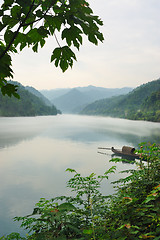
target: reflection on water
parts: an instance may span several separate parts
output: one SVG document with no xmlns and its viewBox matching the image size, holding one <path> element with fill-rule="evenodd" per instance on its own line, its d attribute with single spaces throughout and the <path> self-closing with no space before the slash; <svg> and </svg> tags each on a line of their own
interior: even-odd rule
<svg viewBox="0 0 160 240">
<path fill-rule="evenodd" d="M 35 203 L 42 197 L 50 198 L 59 195 L 70 194 L 70 190 L 65 188 L 66 182 L 72 175 L 64 170 L 69 167 L 85 175 L 95 171 L 98 174 L 103 174 L 103 172 L 114 164 L 109 162 L 112 152 L 106 151 L 106 155 L 96 153 L 98 147 L 111 147 L 120 148 L 125 145 L 137 147 L 139 142 L 146 141 L 160 141 L 160 127 L 159 123 L 154 123 L 139 121 L 133 121 L 118 119 L 99 117 L 93 117 L 70 115 L 61 115 L 57 116 L 43 117 L 0 118 L 0 179 L 1 183 L 0 188 L 0 235 L 16 231 L 17 224 L 10 219 L 15 216 L 21 216 L 31 212 Z M 109 182 L 113 181 L 119 177 L 118 173 L 111 175 L 108 183 L 103 184 L 102 191 L 105 195 L 113 192 L 113 189 Z M 118 170 L 124 170 L 128 165 L 119 163 L 117 166 Z M 129 167 L 134 168 L 134 164 Z"/>
</svg>

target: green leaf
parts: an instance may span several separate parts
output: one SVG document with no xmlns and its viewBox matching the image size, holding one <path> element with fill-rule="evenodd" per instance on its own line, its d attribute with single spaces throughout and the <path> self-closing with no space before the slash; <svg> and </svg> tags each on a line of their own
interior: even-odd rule
<svg viewBox="0 0 160 240">
<path fill-rule="evenodd" d="M 66 171 L 71 172 L 75 172 L 76 174 L 76 170 L 69 168 L 67 168 Z"/>
<path fill-rule="evenodd" d="M 18 94 L 17 93 L 17 87 L 19 86 L 15 85 L 12 84 L 8 83 L 7 83 L 7 84 L 1 87 L 1 91 L 3 95 L 8 95 L 10 97 L 13 95 L 17 98 L 19 99 L 20 98 Z"/>
<path fill-rule="evenodd" d="M 17 5 L 16 5 L 14 6 L 13 6 L 11 10 L 11 14 L 13 18 L 20 18 L 21 12 L 21 7 Z"/>
<path fill-rule="evenodd" d="M 36 43 L 32 48 L 34 52 L 38 52 L 38 43 Z"/>
<path fill-rule="evenodd" d="M 73 204 L 69 203 L 62 203 L 62 204 L 58 206 L 58 208 L 61 212 L 61 210 L 71 211 L 76 209 L 76 208 Z"/>
<path fill-rule="evenodd" d="M 2 29 L 5 28 L 5 24 L 2 24 L 0 21 L 0 31 L 4 30 Z"/>
<path fill-rule="evenodd" d="M 31 3 L 32 5 L 32 0 L 22 0 L 24 1 L 20 0 L 16 0 L 17 3 L 24 8 L 29 7 L 30 7 Z"/>
<path fill-rule="evenodd" d="M 49 31 L 47 30 L 42 26 L 37 29 L 38 34 L 42 35 L 43 37 L 47 37 L 47 36 L 49 33 Z"/>
<path fill-rule="evenodd" d="M 104 39 L 103 34 L 98 32 L 97 33 L 96 35 L 98 39 L 102 42 Z"/>
<path fill-rule="evenodd" d="M 61 52 L 62 52 L 61 48 L 55 48 L 52 54 L 51 58 L 51 62 L 56 59 L 60 60 Z"/>
<path fill-rule="evenodd" d="M 39 10 L 36 11 L 36 16 L 40 18 L 43 16 L 43 11 Z"/>
<path fill-rule="evenodd" d="M 45 41 L 46 40 L 42 39 L 40 41 L 41 48 L 45 45 Z"/>
<path fill-rule="evenodd" d="M 30 40 L 30 44 L 33 43 L 34 43 L 38 42 L 41 38 L 41 37 L 38 33 L 36 28 L 32 29 L 27 33 L 29 34 L 27 34 Z"/>
<path fill-rule="evenodd" d="M 65 49 L 65 50 L 69 56 L 73 58 L 75 61 L 76 59 L 76 57 L 74 53 L 70 48 L 66 46 Z"/>
<path fill-rule="evenodd" d="M 111 173 L 115 173 L 116 167 L 117 166 L 113 166 L 103 174 L 107 175 Z"/>
<path fill-rule="evenodd" d="M 33 213 L 30 215 L 36 215 L 41 213 L 41 210 L 37 207 L 38 208 L 34 208 Z M 30 216 L 29 214 L 28 216 Z"/>
<path fill-rule="evenodd" d="M 64 22 L 64 18 L 60 16 L 56 16 L 52 18 L 52 22 L 54 22 L 55 26 L 56 27 L 58 31 L 60 31 L 62 23 Z"/>
<path fill-rule="evenodd" d="M 2 18 L 2 20 L 5 26 L 8 25 L 9 25 L 10 19 L 12 18 L 8 15 L 4 15 Z"/>
<path fill-rule="evenodd" d="M 74 46 L 77 47 L 78 50 L 81 43 L 82 45 L 82 36 L 79 34 L 82 34 L 82 32 L 79 28 L 75 26 L 71 26 L 70 28 L 65 28 L 62 32 L 62 39 L 64 39 L 65 38 L 68 45 L 69 46 L 71 46 L 71 42 L 73 42 Z"/>
<path fill-rule="evenodd" d="M 98 44 L 98 42 L 94 34 L 89 34 L 88 39 L 88 40 L 96 45 Z"/>
<path fill-rule="evenodd" d="M 5 5 L 3 6 L 11 6 L 13 4 L 14 0 L 5 0 L 3 5 L 1 6 Z"/>
<path fill-rule="evenodd" d="M 20 99 L 20 97 L 18 93 L 14 92 L 12 93 L 15 98 Z"/>
<path fill-rule="evenodd" d="M 4 12 L 3 10 L 0 10 L 0 16 L 3 16 Z"/>
<path fill-rule="evenodd" d="M 69 65 L 68 64 L 67 60 L 62 57 L 60 61 L 60 64 L 59 64 L 63 72 L 65 72 L 68 68 Z"/>
<path fill-rule="evenodd" d="M 4 39 L 6 43 L 6 44 L 11 43 L 9 42 L 13 39 L 14 35 L 14 32 L 13 32 L 10 30 L 6 30 L 5 34 L 4 35 Z"/>
<path fill-rule="evenodd" d="M 90 235 L 94 232 L 93 231 L 92 229 L 87 229 L 83 230 L 83 233 L 86 234 Z"/>
<path fill-rule="evenodd" d="M 95 176 L 96 174 L 95 173 L 91 173 L 89 176 L 89 178 L 91 178 Z"/>
<path fill-rule="evenodd" d="M 26 34 L 22 33 L 19 32 L 17 37 L 14 42 L 14 45 L 16 48 L 19 43 L 20 45 L 20 52 L 27 44 L 28 40 L 28 36 Z"/>
</svg>

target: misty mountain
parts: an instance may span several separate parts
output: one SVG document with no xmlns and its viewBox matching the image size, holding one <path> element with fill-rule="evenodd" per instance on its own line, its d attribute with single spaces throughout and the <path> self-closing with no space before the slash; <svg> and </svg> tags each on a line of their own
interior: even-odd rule
<svg viewBox="0 0 160 240">
<path fill-rule="evenodd" d="M 31 93 L 38 97 L 48 106 L 52 106 L 53 104 L 47 99 L 49 98 L 47 98 L 40 92 L 34 88 L 30 86 L 26 86 L 25 89 L 29 91 Z"/>
<path fill-rule="evenodd" d="M 90 103 L 90 98 L 86 95 L 78 90 L 74 88 L 75 89 L 71 89 L 70 91 L 58 98 L 53 99 L 54 105 L 63 112 L 66 113 L 71 113 L 75 112 L 75 113 L 79 112 L 79 110 L 81 106 L 85 106 L 89 101 Z"/>
<path fill-rule="evenodd" d="M 89 96 L 92 101 L 94 101 L 105 98 L 109 98 L 109 97 L 121 95 L 126 94 L 133 90 L 133 88 L 126 87 L 122 88 L 110 88 L 96 87 L 91 85 L 87 87 L 77 87 L 76 89 L 86 94 L 88 95 L 86 96 Z"/>
<path fill-rule="evenodd" d="M 136 88 L 128 94 L 105 99 L 96 101 L 94 103 L 90 104 L 84 108 L 81 112 L 81 114 L 94 115 L 99 115 L 124 118 L 133 119 L 137 120 L 138 119 L 154 121 L 160 121 L 160 108 L 159 110 L 160 104 L 160 79 L 158 79 L 142 85 Z"/>
<path fill-rule="evenodd" d="M 40 90 L 40 91 L 45 97 L 51 101 L 53 101 L 53 99 L 57 98 L 65 94 L 71 90 L 70 88 L 61 88 L 63 89 L 59 88 L 58 89 L 44 90 Z"/>
<path fill-rule="evenodd" d="M 132 88 L 106 88 L 91 86 L 87 86 L 89 87 L 78 87 L 70 89 L 71 88 L 65 89 L 61 89 L 43 90 L 40 92 L 46 96 L 55 106 L 63 112 L 66 113 L 77 113 L 90 103 L 100 99 L 107 98 L 123 94 L 126 94 L 132 90 Z"/>
</svg>

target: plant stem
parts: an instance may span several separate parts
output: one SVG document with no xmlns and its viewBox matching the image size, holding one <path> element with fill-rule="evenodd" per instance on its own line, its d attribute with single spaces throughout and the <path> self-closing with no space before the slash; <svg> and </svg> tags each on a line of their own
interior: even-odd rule
<svg viewBox="0 0 160 240">
<path fill-rule="evenodd" d="M 95 240 L 96 240 L 95 235 L 94 223 L 93 216 L 92 202 L 92 199 L 90 197 L 90 204 L 91 214 L 92 224 L 93 238 Z"/>
</svg>

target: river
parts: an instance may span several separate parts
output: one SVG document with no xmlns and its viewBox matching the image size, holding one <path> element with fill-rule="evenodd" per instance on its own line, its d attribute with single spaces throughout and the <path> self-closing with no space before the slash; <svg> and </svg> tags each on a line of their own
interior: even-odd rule
<svg viewBox="0 0 160 240">
<path fill-rule="evenodd" d="M 97 174 L 103 174 L 108 168 L 116 164 L 109 162 L 111 158 L 111 151 L 102 151 L 103 154 L 98 153 L 98 147 L 109 147 L 122 148 L 123 145 L 137 147 L 139 143 L 147 141 L 160 143 L 160 124 L 156 123 L 140 121 L 135 121 L 106 117 L 99 117 L 72 115 L 56 115 L 58 116 L 28 117 L 19 117 L 9 118 L 1 117 L 0 120 L 0 209 L 0 236 L 10 233 L 14 231 L 18 231 L 19 224 L 12 221 L 13 216 L 22 216 L 31 213 L 35 203 L 42 197 L 49 198 L 56 196 L 65 195 L 70 195 L 70 190 L 65 187 L 68 179 L 74 175 L 64 171 L 68 168 L 72 168 L 79 172 L 85 176 L 93 172 Z M 111 175 L 108 182 L 102 184 L 102 189 L 103 194 L 109 194 L 113 192 L 113 186 L 109 183 L 121 176 L 118 172 L 129 167 L 133 169 L 135 165 L 118 163 L 117 166 L 117 173 Z"/>
</svg>

